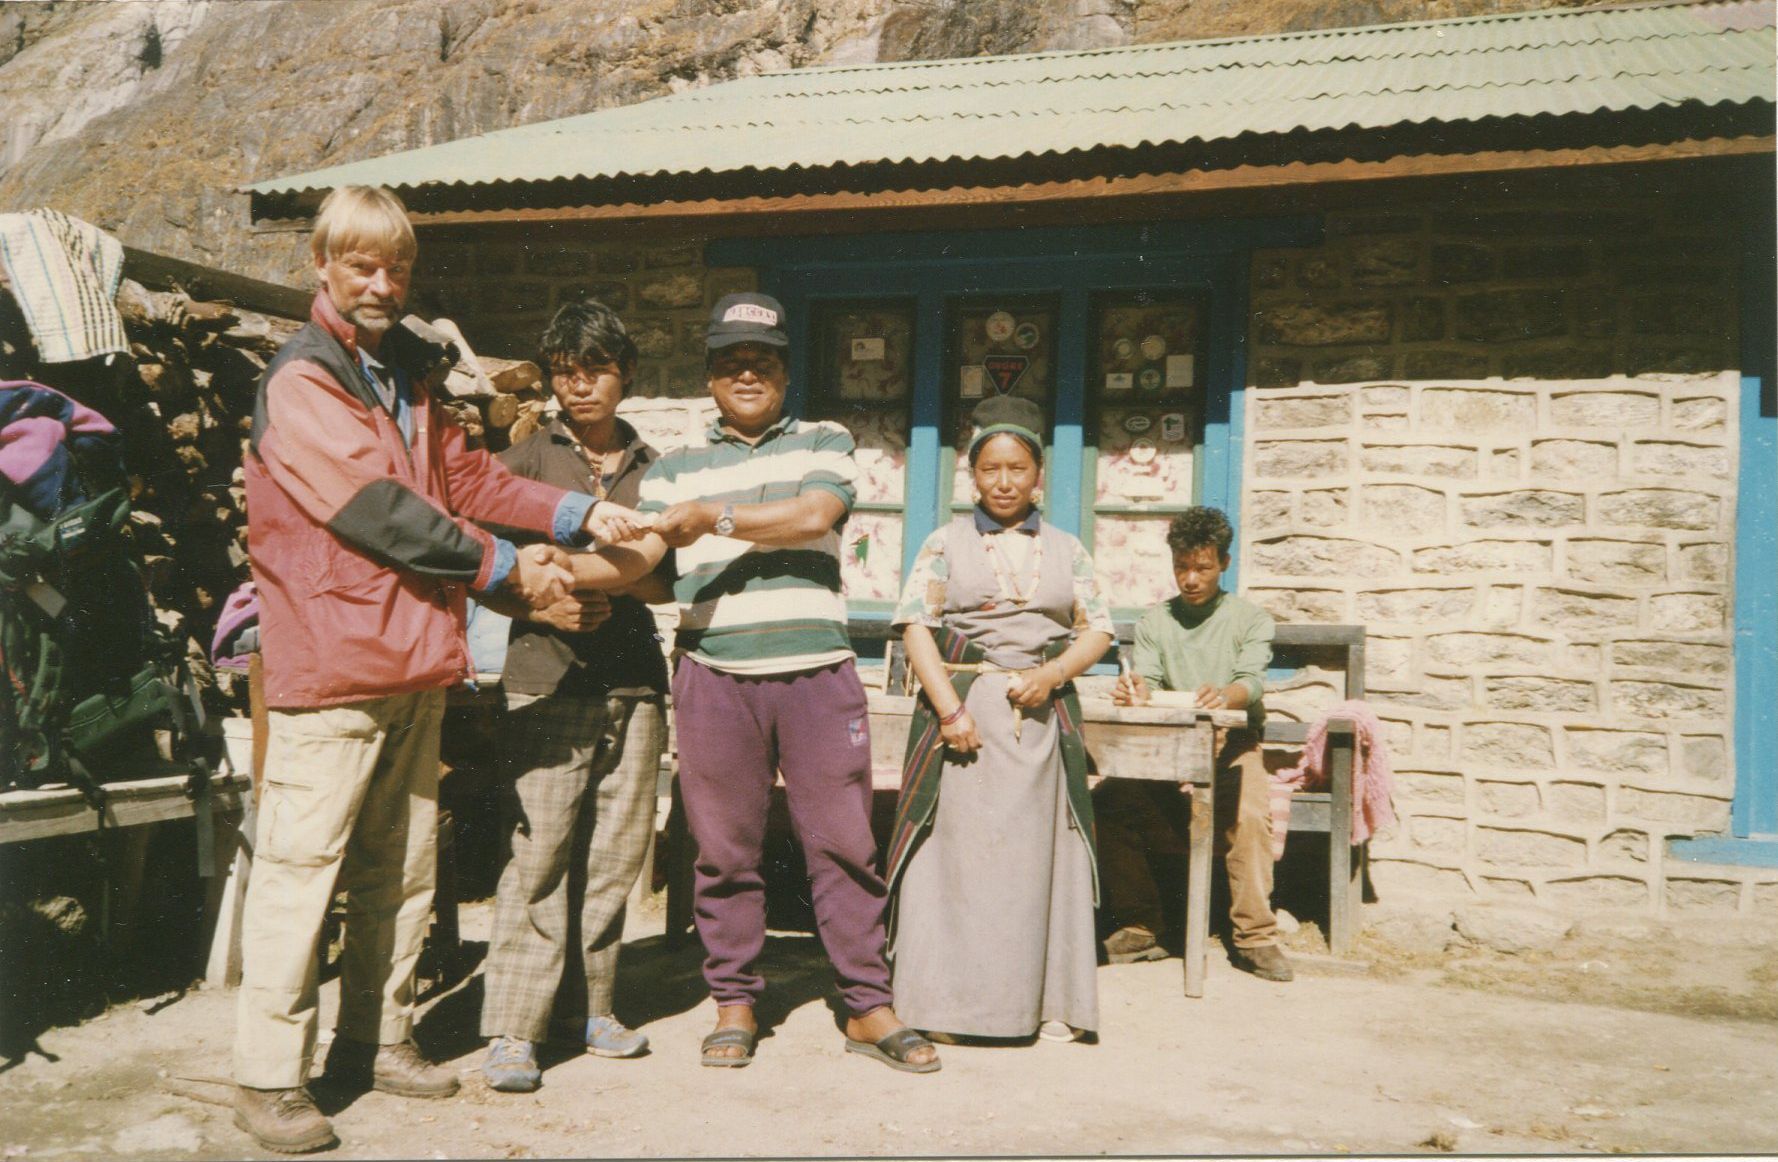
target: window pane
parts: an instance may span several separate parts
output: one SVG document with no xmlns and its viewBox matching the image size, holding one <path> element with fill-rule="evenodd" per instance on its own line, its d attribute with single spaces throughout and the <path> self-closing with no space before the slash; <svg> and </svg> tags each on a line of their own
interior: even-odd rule
<svg viewBox="0 0 1778 1162">
<path fill-rule="evenodd" d="M 951 385 L 963 416 L 983 397 L 1008 393 L 1037 402 L 1049 416 L 1052 390 L 1056 310 L 1052 304 L 1012 301 L 980 300 L 954 308 L 951 353 L 954 363 Z"/>
<path fill-rule="evenodd" d="M 852 434 L 856 443 L 857 506 L 842 532 L 842 580 L 849 600 L 894 602 L 899 596 L 903 518 L 899 510 L 905 499 L 915 311 L 910 301 L 853 301 L 817 303 L 813 317 L 815 348 L 808 416 L 842 423 Z M 896 511 L 872 511 L 873 506 L 894 506 Z"/>
<path fill-rule="evenodd" d="M 1092 553 L 1101 590 L 1116 608 L 1140 608 L 1171 597 L 1177 591 L 1171 573 L 1171 554 L 1166 543 L 1166 533 L 1171 517 L 1166 515 L 1131 516 L 1105 514 L 1096 519 Z"/>
<path fill-rule="evenodd" d="M 844 592 L 848 600 L 878 600 L 890 602 L 898 601 L 903 533 L 903 517 L 898 513 L 855 511 L 843 529 L 841 558 Z"/>
<path fill-rule="evenodd" d="M 881 503 L 898 504 L 903 501 L 905 490 L 907 447 L 907 419 L 902 411 L 842 410 L 835 418 L 849 428 L 856 442 L 856 458 L 858 470 L 857 501 L 863 504 Z"/>
<path fill-rule="evenodd" d="M 1153 407 L 1106 407 L 1101 410 L 1095 502 L 1099 504 L 1159 503 L 1188 506 L 1192 500 L 1195 414 L 1183 405 L 1171 408 Z"/>
<path fill-rule="evenodd" d="M 974 488 L 965 452 L 974 429 L 971 419 L 974 408 L 985 399 L 1004 393 L 1037 402 L 1045 417 L 1044 441 L 1049 444 L 1053 413 L 1055 329 L 1059 313 L 1054 300 L 1003 298 L 975 299 L 951 306 L 947 412 L 951 417 L 956 453 L 951 484 L 951 508 L 966 508 L 973 502 Z"/>
<path fill-rule="evenodd" d="M 913 312 L 910 304 L 832 307 L 826 314 L 822 348 L 826 361 L 823 370 L 831 382 L 833 398 L 849 400 L 904 401 L 909 397 L 911 379 Z"/>
<path fill-rule="evenodd" d="M 1205 312 L 1201 301 L 1181 296 L 1163 297 L 1145 292 L 1106 300 L 1101 304 L 1096 349 L 1098 360 L 1098 383 L 1107 401 L 1197 398 L 1203 368 L 1205 327 Z"/>
<path fill-rule="evenodd" d="M 1201 384 L 1205 352 L 1205 308 L 1199 298 L 1143 292 L 1101 299 L 1093 345 L 1098 409 L 1095 505 L 1156 504 L 1182 507 L 1192 503 L 1193 457 L 1201 428 Z"/>
</svg>

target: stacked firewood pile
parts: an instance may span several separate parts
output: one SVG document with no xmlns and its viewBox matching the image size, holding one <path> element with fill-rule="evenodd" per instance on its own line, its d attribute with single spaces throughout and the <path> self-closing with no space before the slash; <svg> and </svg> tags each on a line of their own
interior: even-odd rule
<svg viewBox="0 0 1778 1162">
<path fill-rule="evenodd" d="M 233 714 L 247 712 L 245 677 L 208 666 L 207 649 L 226 596 L 249 577 L 243 461 L 250 436 L 258 379 L 278 349 L 301 326 L 298 319 L 197 298 L 177 289 L 155 290 L 126 278 L 116 299 L 131 343 L 134 370 L 116 370 L 108 391 L 90 385 L 50 383 L 96 406 L 122 430 L 135 507 L 134 532 L 146 563 L 151 594 L 160 620 L 183 638 L 202 684 L 213 691 L 217 711 Z M 454 341 L 462 356 L 434 386 L 437 394 L 478 445 L 497 451 L 532 432 L 544 419 L 547 394 L 535 363 L 476 357 L 447 319 L 431 326 L 412 319 L 408 324 L 434 342 Z"/>
<path fill-rule="evenodd" d="M 549 399 L 539 367 L 534 362 L 479 356 L 451 320 L 440 319 L 428 324 L 411 317 L 404 324 L 433 343 L 455 346 L 460 358 L 436 388 L 438 397 L 471 437 L 472 444 L 498 452 L 534 433 L 545 421 Z"/>
<path fill-rule="evenodd" d="M 146 565 L 151 596 L 162 623 L 187 639 L 188 654 L 206 686 L 212 678 L 206 659 L 209 639 L 226 596 L 248 577 L 244 478 L 241 465 L 251 427 L 257 379 L 278 348 L 301 326 L 296 320 L 239 309 L 225 303 L 197 300 L 177 290 L 156 291 L 126 278 L 116 299 L 131 345 L 134 371 L 123 373 L 111 409 L 90 398 L 122 431 L 134 502 L 134 532 Z M 246 682 L 226 672 L 214 675 L 214 688 L 225 713 L 246 712 Z"/>
</svg>

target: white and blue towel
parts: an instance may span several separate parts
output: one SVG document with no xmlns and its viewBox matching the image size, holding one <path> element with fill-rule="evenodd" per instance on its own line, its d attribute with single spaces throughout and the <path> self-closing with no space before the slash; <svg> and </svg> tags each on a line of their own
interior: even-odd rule
<svg viewBox="0 0 1778 1162">
<path fill-rule="evenodd" d="M 24 212 L 0 214 L 0 255 L 10 286 L 44 363 L 66 363 L 130 350 L 115 298 L 122 279 L 124 249 L 115 238 L 87 222 L 53 210 L 39 209 Z"/>
</svg>

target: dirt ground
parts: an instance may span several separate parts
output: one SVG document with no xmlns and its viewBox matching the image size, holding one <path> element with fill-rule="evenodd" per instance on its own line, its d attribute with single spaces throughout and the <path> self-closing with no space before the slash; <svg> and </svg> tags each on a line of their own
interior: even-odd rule
<svg viewBox="0 0 1778 1162">
<path fill-rule="evenodd" d="M 767 953 L 769 1033 L 748 1069 L 700 1069 L 695 1047 L 714 1017 L 699 981 L 697 945 L 666 949 L 658 914 L 633 917 L 620 980 L 620 1016 L 647 1029 L 654 1051 L 640 1060 L 608 1061 L 553 1048 L 545 1055 L 545 1088 L 533 1095 L 497 1095 L 479 1080 L 480 971 L 427 998 L 418 1036 L 427 1050 L 461 1069 L 465 1089 L 453 1101 L 415 1102 L 378 1094 L 322 1098 L 343 1141 L 335 1156 L 367 1158 L 1321 1153 L 1765 1152 L 1778 1150 L 1778 940 L 1773 929 L 1717 923 L 1683 928 L 1636 920 L 1584 925 L 1552 948 L 1510 956 L 1487 949 L 1402 951 L 1401 933 L 1429 927 L 1418 915 L 1393 916 L 1394 945 L 1369 936 L 1348 963 L 1315 955 L 1313 927 L 1297 932 L 1298 980 L 1279 986 L 1238 972 L 1214 949 L 1205 998 L 1184 999 L 1179 959 L 1101 968 L 1099 1043 L 944 1048 L 942 1073 L 910 1077 L 842 1051 L 828 970 L 813 936 L 774 934 Z M 227 1075 L 234 995 L 203 989 L 115 1007 L 82 1025 L 46 1031 L 36 1052 L 0 1075 L 0 1157 L 236 1158 L 261 1156 L 232 1125 L 224 1087 L 202 1080 Z M 464 907 L 465 949 L 472 964 L 484 949 L 490 906 Z M 324 989 L 323 1028 L 328 1026 L 338 986 Z"/>
</svg>

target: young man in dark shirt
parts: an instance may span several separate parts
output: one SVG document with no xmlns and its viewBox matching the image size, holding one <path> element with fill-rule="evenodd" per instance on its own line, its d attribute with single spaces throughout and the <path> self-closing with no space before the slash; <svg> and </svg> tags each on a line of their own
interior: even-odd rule
<svg viewBox="0 0 1778 1162">
<path fill-rule="evenodd" d="M 547 1036 L 552 1014 L 597 1056 L 632 1057 L 646 1049 L 647 1037 L 624 1026 L 612 1013 L 613 987 L 626 898 L 642 865 L 655 815 L 657 770 L 666 735 L 663 702 L 667 671 L 652 616 L 642 599 L 670 600 L 670 590 L 657 571 L 619 594 L 584 590 L 513 621 L 503 677 L 508 712 L 503 763 L 512 780 L 509 791 L 511 857 L 498 884 L 494 926 L 485 969 L 486 994 L 480 1032 L 492 1040 L 483 1071 L 493 1089 L 528 1093 L 541 1084 L 534 1043 Z M 539 357 L 561 410 L 545 427 L 500 456 L 515 474 L 592 494 L 629 508 L 637 503 L 639 483 L 656 454 L 615 411 L 634 373 L 637 352 L 616 314 L 595 301 L 562 306 L 541 339 Z"/>
</svg>

